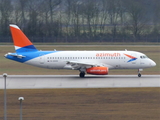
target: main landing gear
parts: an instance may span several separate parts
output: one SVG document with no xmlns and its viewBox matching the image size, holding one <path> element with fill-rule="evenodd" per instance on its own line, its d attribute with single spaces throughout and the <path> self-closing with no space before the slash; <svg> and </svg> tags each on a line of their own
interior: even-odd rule
<svg viewBox="0 0 160 120">
<path fill-rule="evenodd" d="M 143 69 L 138 69 L 138 77 L 141 77 L 141 75 L 140 71 L 143 71 Z"/>
<path fill-rule="evenodd" d="M 85 72 L 81 71 L 83 72 L 80 72 L 79 77 L 84 78 L 85 76 Z"/>
</svg>

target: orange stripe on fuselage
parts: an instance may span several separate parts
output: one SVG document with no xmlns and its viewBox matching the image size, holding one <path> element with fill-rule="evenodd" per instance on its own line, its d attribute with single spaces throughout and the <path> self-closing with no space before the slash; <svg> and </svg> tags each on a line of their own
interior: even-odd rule
<svg viewBox="0 0 160 120">
<path fill-rule="evenodd" d="M 123 54 L 130 58 L 134 59 L 135 57 L 132 56 L 127 54 Z"/>
<path fill-rule="evenodd" d="M 20 29 L 15 28 L 11 26 L 10 27 L 10 28 L 13 40 L 15 46 L 21 47 L 30 46 L 28 45 L 33 45 L 30 41 Z"/>
</svg>

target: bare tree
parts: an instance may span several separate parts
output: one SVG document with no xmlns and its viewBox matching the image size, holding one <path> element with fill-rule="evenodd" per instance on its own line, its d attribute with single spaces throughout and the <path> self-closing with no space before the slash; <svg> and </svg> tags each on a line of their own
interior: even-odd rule
<svg viewBox="0 0 160 120">
<path fill-rule="evenodd" d="M 39 32 L 39 25 L 38 14 L 39 8 L 38 10 L 39 6 L 39 2 L 36 0 L 28 0 L 27 5 L 26 11 L 25 13 L 27 17 L 26 21 L 26 25 L 27 24 L 25 28 L 26 30 L 26 34 L 28 34 L 28 35 L 33 37 L 34 36 L 38 36 Z"/>
<path fill-rule="evenodd" d="M 103 34 L 105 33 L 105 27 L 107 23 L 108 14 L 107 13 L 107 4 L 108 4 L 106 0 L 101 0 L 100 3 L 101 1 L 100 7 L 101 5 L 100 10 L 100 17 L 101 15 L 100 20 L 100 24 L 99 22 L 100 26 L 99 24 L 100 33 Z"/>
<path fill-rule="evenodd" d="M 88 29 L 88 33 L 90 34 L 87 34 L 91 37 L 96 36 L 97 32 L 97 30 L 99 22 L 99 12 L 98 3 L 94 0 L 95 1 L 91 0 L 89 0 L 85 2 L 84 5 L 83 16 L 85 17 Z"/>
<path fill-rule="evenodd" d="M 33 36 L 31 40 L 35 37 L 35 41 L 41 40 L 51 42 L 64 41 L 63 38 L 67 42 L 78 42 L 87 40 L 88 41 L 109 41 L 112 39 L 113 42 L 127 38 L 126 40 L 131 40 L 135 41 L 144 39 L 146 37 L 148 41 L 159 41 L 160 30 L 160 10 L 159 3 L 160 5 L 160 0 L 62 0 L 4 0 L 0 0 L 0 36 L 6 36 L 9 34 L 8 25 L 10 23 L 14 23 L 20 26 L 20 27 L 29 37 Z M 148 39 L 151 38 L 151 40 Z"/>
<path fill-rule="evenodd" d="M 114 41 L 117 35 L 117 24 L 119 23 L 118 19 L 120 16 L 121 8 L 120 4 L 120 0 L 108 0 L 107 3 L 107 10 L 109 18 L 109 22 L 112 27 L 111 29 L 112 39 L 112 43 Z"/>
<path fill-rule="evenodd" d="M 79 40 L 81 33 L 81 28 L 82 20 L 81 22 L 82 14 L 82 3 L 81 1 L 73 0 L 66 0 L 66 10 L 65 14 L 66 12 L 65 22 L 67 34 L 67 37 L 72 36 L 70 35 L 74 36 L 75 39 L 76 37 L 76 41 L 79 42 Z"/>
<path fill-rule="evenodd" d="M 66 7 L 64 19 L 65 29 L 65 37 L 66 35 L 65 41 L 68 42 L 68 38 L 71 34 L 71 30 L 69 26 L 70 26 L 71 22 L 71 14 L 72 10 L 71 12 L 72 8 L 71 10 L 72 2 L 72 0 L 66 0 L 65 3 L 65 7 Z"/>
<path fill-rule="evenodd" d="M 160 34 L 160 9 L 159 4 L 160 6 L 160 1 L 158 0 L 153 0 L 153 21 L 154 27 L 153 32 L 156 34 Z M 158 31 L 159 31 L 159 32 L 158 33 Z"/>
<path fill-rule="evenodd" d="M 54 13 L 59 11 L 59 5 L 61 4 L 61 0 L 44 0 L 46 1 L 42 1 L 40 9 L 41 8 L 40 12 L 41 11 L 40 15 L 41 14 L 42 16 L 41 17 L 43 20 L 45 25 L 44 29 L 45 33 L 44 32 L 45 36 L 50 36 L 50 37 L 54 36 L 58 36 L 58 32 L 59 28 L 56 28 L 60 26 L 58 25 L 57 24 L 57 18 L 55 16 L 57 15 Z"/>
<path fill-rule="evenodd" d="M 0 23 L 0 27 L 1 25 L 0 30 L 2 35 L 8 35 L 9 34 L 8 27 L 10 19 L 9 17 L 11 14 L 12 6 L 11 5 L 11 1 L 9 0 L 1 0 L 0 3 L 0 17 L 1 15 Z"/>
<path fill-rule="evenodd" d="M 26 0 L 18 0 L 17 4 L 18 2 L 18 5 L 16 9 L 18 9 L 17 13 L 17 15 L 19 11 L 20 13 L 20 21 L 19 22 L 22 30 L 24 30 L 24 29 L 26 25 L 27 20 L 26 22 L 27 14 L 27 12 L 26 7 L 27 9 L 28 1 Z"/>
<path fill-rule="evenodd" d="M 72 11 L 71 10 L 72 16 L 72 23 L 74 27 L 74 35 L 77 37 L 81 36 L 80 35 L 80 7 L 81 3 L 80 3 L 75 0 L 76 1 L 72 2 L 72 7 L 71 5 Z"/>
<path fill-rule="evenodd" d="M 145 12 L 146 12 L 143 6 L 140 1 L 126 0 L 125 3 L 126 7 L 125 5 L 126 8 L 130 19 L 128 23 L 129 27 L 130 28 L 132 33 L 133 33 L 134 41 L 134 42 L 139 38 L 142 31 L 146 22 Z"/>
</svg>

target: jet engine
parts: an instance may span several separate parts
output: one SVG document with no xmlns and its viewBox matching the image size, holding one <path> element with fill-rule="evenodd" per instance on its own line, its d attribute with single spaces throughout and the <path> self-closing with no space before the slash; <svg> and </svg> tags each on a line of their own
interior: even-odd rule
<svg viewBox="0 0 160 120">
<path fill-rule="evenodd" d="M 107 75 L 108 73 L 108 68 L 106 67 L 92 67 L 87 69 L 86 68 L 86 72 L 89 74 L 100 75 Z"/>
</svg>

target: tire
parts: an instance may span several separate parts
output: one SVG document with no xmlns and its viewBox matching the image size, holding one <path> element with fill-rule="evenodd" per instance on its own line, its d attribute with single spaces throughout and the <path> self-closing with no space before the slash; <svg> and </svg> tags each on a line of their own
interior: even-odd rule
<svg viewBox="0 0 160 120">
<path fill-rule="evenodd" d="M 138 77 L 141 77 L 141 74 L 139 72 Z"/>
<path fill-rule="evenodd" d="M 82 72 L 78 75 L 82 78 L 86 77 L 85 76 L 85 72 Z"/>
</svg>

